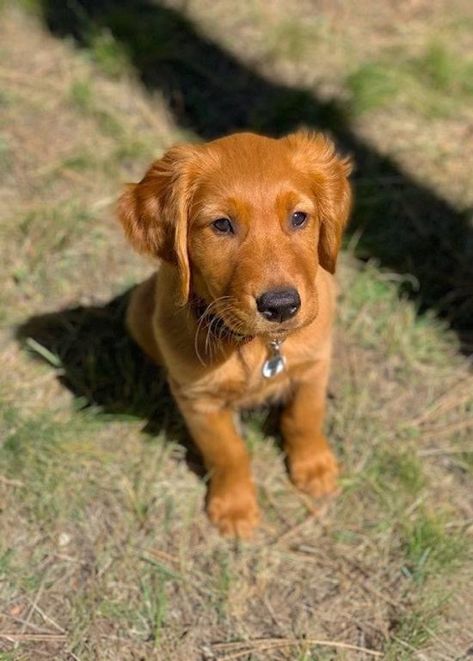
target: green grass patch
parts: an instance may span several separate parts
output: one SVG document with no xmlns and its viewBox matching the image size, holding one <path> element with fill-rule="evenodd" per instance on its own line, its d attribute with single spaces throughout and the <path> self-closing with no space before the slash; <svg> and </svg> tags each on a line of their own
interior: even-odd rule
<svg viewBox="0 0 473 661">
<path fill-rule="evenodd" d="M 386 661 L 411 661 L 415 652 L 428 643 L 436 626 L 439 616 L 429 610 L 425 612 L 418 607 L 410 612 L 402 616 L 391 633 L 391 639 L 388 643 L 387 647 L 384 651 Z"/>
<path fill-rule="evenodd" d="M 459 453 L 453 460 L 457 466 L 459 466 L 463 470 L 467 472 L 473 476 L 473 450 L 467 452 Z M 469 416 L 473 416 L 473 412 L 469 412 Z"/>
<path fill-rule="evenodd" d="M 84 503 L 95 489 L 95 485 L 78 479 L 82 469 L 86 466 L 91 469 L 99 463 L 104 464 L 110 459 L 110 455 L 98 444 L 94 443 L 93 439 L 100 427 L 100 423 L 95 417 L 83 414 L 64 421 L 57 420 L 48 412 L 38 416 L 24 418 L 10 408 L 3 415 L 5 430 L 5 440 L 0 451 L 0 474 L 13 475 L 24 484 L 18 490 L 18 494 L 24 506 L 24 512 L 29 520 L 41 520 L 51 522 L 59 517 L 63 520 L 69 517 L 75 519 L 82 517 Z"/>
<path fill-rule="evenodd" d="M 141 598 L 141 612 L 148 629 L 148 638 L 153 641 L 154 645 L 158 647 L 163 634 L 168 608 L 168 599 L 166 593 L 166 579 L 160 572 L 149 572 L 140 580 Z"/>
<path fill-rule="evenodd" d="M 376 437 L 377 444 L 370 454 L 369 458 L 363 469 L 355 473 L 342 475 L 341 481 L 343 490 L 338 503 L 342 520 L 350 516 L 350 512 L 358 511 L 360 528 L 360 532 L 347 531 L 341 526 L 337 526 L 335 538 L 351 546 L 356 546 L 360 541 L 361 531 L 375 539 L 390 534 L 397 522 L 404 522 L 405 512 L 424 492 L 428 485 L 422 466 L 414 451 L 403 443 L 399 447 L 385 446 L 393 440 L 382 442 Z M 371 430 L 367 429 L 368 439 L 371 435 Z"/>
<path fill-rule="evenodd" d="M 428 116 L 447 116 L 454 112 L 462 99 L 469 98 L 473 93 L 473 59 L 456 54 L 441 43 L 434 42 L 427 45 L 423 53 L 416 57 L 411 58 L 399 56 L 398 49 L 391 54 L 387 53 L 379 60 L 363 63 L 345 79 L 345 84 L 349 95 L 348 108 L 349 112 L 356 116 L 384 107 L 390 103 L 403 104 Z"/>
<path fill-rule="evenodd" d="M 434 91 L 450 95 L 460 96 L 473 94 L 473 60 L 453 53 L 444 44 L 435 42 L 428 45 L 425 52 L 420 56 L 410 61 L 410 71 L 427 87 Z"/>
<path fill-rule="evenodd" d="M 108 76 L 114 78 L 118 78 L 126 73 L 130 71 L 130 57 L 128 52 L 124 45 L 116 40 L 110 30 L 103 28 L 104 29 L 94 31 L 90 39 L 88 47 L 90 55 L 99 68 Z"/>
<path fill-rule="evenodd" d="M 389 101 L 394 99 L 401 90 L 402 80 L 398 72 L 390 65 L 376 62 L 368 62 L 360 67 L 346 78 L 346 85 L 350 96 L 349 107 L 351 112 L 355 115 L 359 115 L 372 110 L 386 105 Z"/>
<path fill-rule="evenodd" d="M 401 544 L 406 560 L 403 572 L 418 583 L 424 582 L 429 575 L 444 573 L 461 564 L 468 549 L 468 542 L 464 537 L 446 528 L 447 516 L 433 515 L 420 509 L 413 519 L 405 522 L 401 531 Z"/>
<path fill-rule="evenodd" d="M 219 618 L 224 618 L 226 615 L 227 606 L 233 577 L 232 574 L 232 564 L 228 552 L 224 550 L 218 550 L 214 557 L 215 569 L 214 591 L 215 597 L 215 607 Z"/>
<path fill-rule="evenodd" d="M 11 155 L 10 150 L 7 139 L 4 136 L 0 135 L 0 172 L 6 173 L 11 163 Z"/>
<path fill-rule="evenodd" d="M 417 496 L 421 491 L 425 485 L 425 478 L 423 472 L 421 463 L 414 451 L 404 448 L 398 450 L 390 449 L 382 451 L 380 448 L 376 448 L 372 462 L 368 469 L 368 474 L 376 485 L 379 492 L 388 491 L 391 495 L 399 494 L 401 498 Z"/>
<path fill-rule="evenodd" d="M 88 80 L 82 79 L 74 82 L 70 87 L 69 94 L 72 105 L 78 110 L 82 112 L 87 112 L 91 111 L 94 105 L 94 91 L 91 82 Z"/>
</svg>

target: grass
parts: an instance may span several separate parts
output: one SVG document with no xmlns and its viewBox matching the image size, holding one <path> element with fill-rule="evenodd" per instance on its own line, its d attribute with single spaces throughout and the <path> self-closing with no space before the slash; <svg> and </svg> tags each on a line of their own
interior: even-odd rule
<svg viewBox="0 0 473 661">
<path fill-rule="evenodd" d="M 434 516 L 421 511 L 414 521 L 408 523 L 402 533 L 404 550 L 407 562 L 404 570 L 417 582 L 421 582 L 432 573 L 447 572 L 454 568 L 455 564 L 460 563 L 464 557 L 467 546 L 463 536 L 450 533 L 445 527 L 445 523 L 438 514 Z"/>
<path fill-rule="evenodd" d="M 283 6 L 210 4 L 203 0 L 190 4 L 184 19 L 172 2 L 164 12 L 146 14 L 146 48 L 133 43 L 143 20 L 125 4 L 111 17 L 100 14 L 79 47 L 47 30 L 48 2 L 29 1 L 16 8 L 2 7 L 0 187 L 1 348 L 0 395 L 0 659 L 226 659 L 239 649 L 246 659 L 361 659 L 369 656 L 338 645 L 355 645 L 393 660 L 461 658 L 470 647 L 471 580 L 472 376 L 467 356 L 469 304 L 469 225 L 460 211 L 471 204 L 467 153 L 457 165 L 470 119 L 469 45 L 460 6 L 442 5 L 418 22 L 414 11 L 402 34 L 379 26 L 392 24 L 388 6 L 381 5 L 376 18 L 358 8 L 348 21 L 328 7 L 314 22 L 300 2 L 290 14 Z M 123 329 L 127 290 L 153 267 L 131 253 L 112 217 L 120 182 L 138 180 L 151 159 L 176 140 L 199 140 L 214 119 L 230 127 L 242 117 L 259 126 L 291 125 L 299 117 L 321 118 L 348 140 L 359 164 L 356 217 L 341 260 L 339 314 L 326 431 L 343 465 L 340 495 L 329 502 L 313 503 L 290 487 L 278 443 L 262 410 L 244 416 L 243 424 L 253 459 L 264 523 L 253 543 L 233 543 L 219 538 L 204 515 L 205 474 L 186 434 L 163 377 L 135 348 Z M 197 108 L 188 109 L 178 86 L 157 84 L 153 71 L 186 85 Z M 444 31 L 442 45 L 434 38 L 441 23 Z M 211 88 L 214 107 L 204 101 Z M 152 46 L 164 29 L 166 39 Z"/>
<path fill-rule="evenodd" d="M 122 77 L 129 67 L 129 56 L 126 52 L 114 38 L 110 31 L 105 29 L 91 36 L 90 51 L 93 60 L 104 73 L 113 78 Z"/>
<path fill-rule="evenodd" d="M 295 63 L 299 62 L 310 55 L 311 45 L 314 39 L 318 38 L 323 28 L 324 27 L 316 23 L 309 24 L 293 18 L 288 18 L 277 21 L 272 30 L 268 31 L 268 38 L 267 49 L 269 54 Z"/>
<path fill-rule="evenodd" d="M 442 43 L 433 41 L 426 45 L 422 53 L 414 57 L 398 56 L 398 54 L 385 54 L 382 60 L 365 62 L 348 76 L 345 82 L 349 95 L 348 106 L 353 115 L 362 115 L 376 109 L 398 101 L 411 111 L 415 110 L 430 117 L 455 115 L 458 108 L 458 99 L 471 99 L 473 92 L 472 76 L 473 72 L 473 56 L 459 56 Z"/>
<path fill-rule="evenodd" d="M 444 44 L 434 42 L 428 45 L 426 52 L 416 59 L 412 61 L 411 66 L 413 71 L 423 82 L 434 90 L 445 94 L 464 95 L 469 95 L 473 94 L 473 85 L 472 81 L 473 67 L 473 59 L 458 59 Z"/>
<path fill-rule="evenodd" d="M 350 94 L 349 101 L 350 107 L 355 114 L 362 114 L 371 110 L 387 104 L 391 101 L 400 93 L 402 85 L 402 80 L 398 72 L 392 70 L 391 66 L 373 62 L 368 62 L 360 67 L 347 78 L 346 84 Z"/>
</svg>

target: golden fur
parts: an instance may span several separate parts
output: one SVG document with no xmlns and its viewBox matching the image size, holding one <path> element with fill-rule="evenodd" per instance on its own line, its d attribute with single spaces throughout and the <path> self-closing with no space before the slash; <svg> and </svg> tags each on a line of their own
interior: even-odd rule
<svg viewBox="0 0 473 661">
<path fill-rule="evenodd" d="M 348 179 L 351 163 L 338 157 L 330 140 L 320 134 L 299 132 L 277 140 L 243 132 L 201 145 L 182 145 L 173 148 L 152 165 L 140 183 L 129 185 L 119 201 L 119 216 L 128 237 L 136 249 L 161 259 L 160 270 L 134 290 L 127 314 L 128 329 L 145 352 L 166 369 L 171 390 L 210 474 L 207 510 L 211 520 L 223 534 L 249 536 L 260 518 L 247 450 L 234 425 L 234 411 L 272 400 L 283 401 L 281 426 L 291 479 L 297 487 L 316 497 L 334 490 L 339 469 L 322 431 L 330 357 L 335 295 L 333 276 L 341 235 L 349 214 L 351 195 Z M 263 293 L 283 288 L 297 290 L 301 308 L 287 320 L 270 320 L 258 311 L 257 300 Z M 276 338 L 283 341 L 282 350 L 288 368 L 277 376 L 266 380 L 260 371 L 268 353 L 268 341 Z M 295 213 L 305 219 L 301 227 L 294 225 Z"/>
</svg>

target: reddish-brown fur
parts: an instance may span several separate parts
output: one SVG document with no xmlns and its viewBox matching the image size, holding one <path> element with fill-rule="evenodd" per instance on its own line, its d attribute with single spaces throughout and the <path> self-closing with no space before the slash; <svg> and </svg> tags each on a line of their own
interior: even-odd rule
<svg viewBox="0 0 473 661">
<path fill-rule="evenodd" d="M 235 426 L 233 413 L 241 408 L 276 400 L 284 402 L 281 426 L 291 479 L 297 487 L 316 497 L 335 489 L 338 466 L 322 432 L 335 300 L 333 276 L 341 235 L 349 214 L 351 195 L 348 180 L 350 162 L 337 156 L 332 143 L 323 135 L 299 131 L 279 140 L 246 133 L 233 135 L 206 144 L 175 146 L 151 166 L 141 183 L 129 185 L 119 201 L 119 216 L 130 242 L 140 251 L 161 258 L 160 270 L 133 292 L 126 319 L 131 333 L 143 350 L 166 369 L 170 387 L 209 472 L 208 515 L 223 534 L 249 536 L 260 518 L 248 454 Z M 298 290 L 302 304 L 296 316 L 280 323 L 266 320 L 256 309 L 256 298 L 268 290 L 289 286 Z M 272 379 L 264 379 L 261 372 L 271 338 L 280 338 L 288 369 Z M 218 234 L 212 222 L 223 217 L 233 220 L 235 234 Z M 306 226 L 294 229 L 289 220 L 296 210 L 309 214 Z M 194 301 L 209 307 L 206 317 Z M 221 322 L 212 332 L 212 320 Z"/>
</svg>

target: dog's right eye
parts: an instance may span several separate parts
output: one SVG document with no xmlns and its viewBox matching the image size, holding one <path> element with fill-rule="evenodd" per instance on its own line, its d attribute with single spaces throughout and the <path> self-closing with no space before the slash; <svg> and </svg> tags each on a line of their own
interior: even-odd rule
<svg viewBox="0 0 473 661">
<path fill-rule="evenodd" d="M 221 234 L 234 234 L 234 229 L 231 222 L 228 218 L 219 218 L 212 223 L 212 226 L 216 232 L 216 233 Z"/>
</svg>

